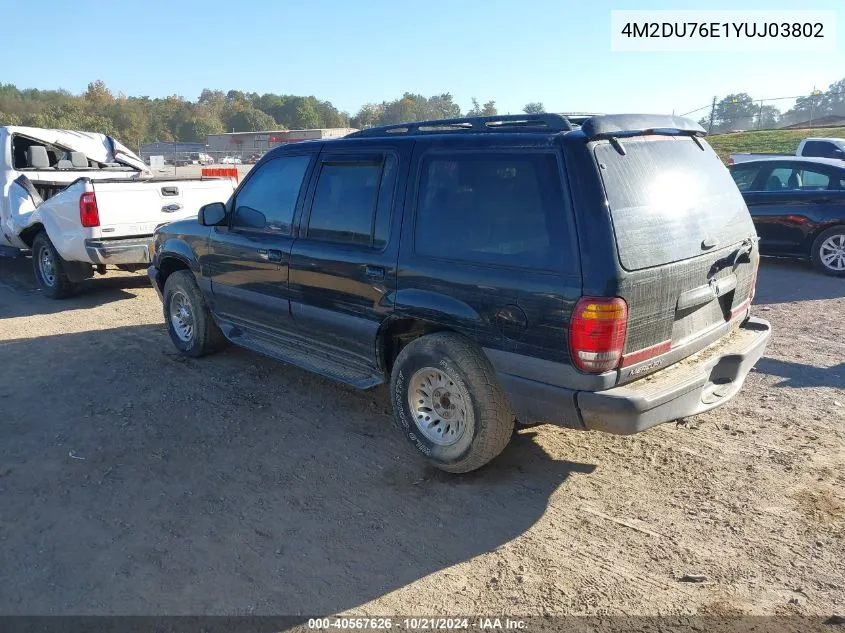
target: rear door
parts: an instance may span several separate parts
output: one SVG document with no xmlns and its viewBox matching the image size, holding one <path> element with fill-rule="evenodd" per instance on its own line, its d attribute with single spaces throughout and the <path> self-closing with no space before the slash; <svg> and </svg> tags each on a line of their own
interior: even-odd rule
<svg viewBox="0 0 845 633">
<path fill-rule="evenodd" d="M 409 148 L 365 147 L 357 144 L 323 152 L 320 156 L 308 195 L 300 233 L 291 250 L 289 283 L 292 315 L 299 331 L 326 344 L 331 345 L 371 369 L 376 367 L 375 342 L 379 326 L 393 308 L 402 206 L 401 197 L 397 192 L 403 190 L 408 163 Z"/>
<path fill-rule="evenodd" d="M 183 219 L 196 218 L 199 208 L 208 203 L 226 201 L 234 190 L 234 181 L 227 179 L 122 181 L 106 182 L 94 180 L 93 184 L 98 206 L 102 239 L 151 235 L 159 225 Z"/>
<path fill-rule="evenodd" d="M 581 279 L 573 217 L 563 185 L 560 149 L 543 140 L 532 146 L 523 136 L 518 143 L 503 143 L 497 139 L 453 137 L 418 144 L 406 206 L 411 206 L 404 223 L 397 313 L 424 318 L 462 333 L 483 347 L 502 371 L 519 375 L 527 373 L 527 357 L 566 363 L 569 357 L 567 330 L 568 317 L 581 291 Z"/>
<path fill-rule="evenodd" d="M 628 323 L 620 379 L 625 382 L 697 351 L 710 337 L 726 330 L 727 324 L 743 316 L 748 308 L 758 261 L 755 230 L 743 199 L 726 168 L 705 141 L 687 136 L 649 135 L 620 139 L 616 145 L 604 140 L 591 144 L 604 188 L 612 222 L 620 268 L 617 293 L 628 305 Z M 666 359 L 638 369 L 641 360 L 672 352 Z"/>
</svg>

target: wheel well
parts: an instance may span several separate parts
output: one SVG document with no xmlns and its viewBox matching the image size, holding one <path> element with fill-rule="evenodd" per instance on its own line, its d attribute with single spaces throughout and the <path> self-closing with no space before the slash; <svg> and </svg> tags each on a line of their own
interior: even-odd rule
<svg viewBox="0 0 845 633">
<path fill-rule="evenodd" d="M 33 244 L 35 238 L 38 233 L 45 230 L 43 224 L 37 223 L 23 230 L 19 235 L 20 239 L 25 242 L 27 246 L 31 248 Z"/>
<path fill-rule="evenodd" d="M 166 257 L 161 260 L 159 267 L 158 282 L 160 288 L 163 289 L 169 275 L 179 270 L 190 270 L 190 267 L 181 259 L 174 257 Z"/>
<path fill-rule="evenodd" d="M 419 319 L 407 318 L 398 318 L 390 321 L 382 327 L 379 338 L 379 358 L 382 366 L 387 374 L 391 372 L 395 361 L 402 349 L 413 340 L 432 333 L 450 330 L 446 327 Z"/>
</svg>

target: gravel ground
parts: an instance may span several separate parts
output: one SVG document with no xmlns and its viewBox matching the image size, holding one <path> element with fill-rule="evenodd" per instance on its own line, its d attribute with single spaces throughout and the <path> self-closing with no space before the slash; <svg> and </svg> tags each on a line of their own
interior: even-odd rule
<svg viewBox="0 0 845 633">
<path fill-rule="evenodd" d="M 764 261 L 754 313 L 773 322 L 774 340 L 740 395 L 722 409 L 627 438 L 541 426 L 520 432 L 502 456 L 486 468 L 466 476 L 448 476 L 419 463 L 393 428 L 385 389 L 358 392 L 237 348 L 198 361 L 178 356 L 163 329 L 160 303 L 144 276 L 117 274 L 91 281 L 80 296 L 56 303 L 34 290 L 28 260 L 0 260 L 0 614 L 440 614 L 587 614 L 828 615 L 845 612 L 845 327 L 845 280 L 823 277 L 800 263 Z M 704 575 L 704 582 L 682 582 L 684 575 Z"/>
</svg>

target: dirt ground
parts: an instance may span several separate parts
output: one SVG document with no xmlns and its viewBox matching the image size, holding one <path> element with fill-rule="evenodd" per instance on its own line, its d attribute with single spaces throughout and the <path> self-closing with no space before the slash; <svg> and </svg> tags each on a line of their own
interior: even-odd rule
<svg viewBox="0 0 845 633">
<path fill-rule="evenodd" d="M 394 429 L 385 390 L 358 392 L 243 350 L 233 349 L 196 361 L 177 355 L 163 328 L 160 303 L 143 275 L 114 274 L 90 282 L 80 296 L 56 303 L 34 289 L 28 259 L 0 261 L 0 614 L 332 614 L 591 614 L 828 615 L 845 612 L 845 280 L 823 277 L 801 263 L 763 262 L 754 314 L 771 320 L 776 331 L 769 349 L 737 398 L 720 410 L 627 438 L 541 426 L 520 432 L 500 459 L 467 476 L 447 476 L 421 464 Z M 684 575 L 704 575 L 704 582 L 681 582 Z"/>
</svg>

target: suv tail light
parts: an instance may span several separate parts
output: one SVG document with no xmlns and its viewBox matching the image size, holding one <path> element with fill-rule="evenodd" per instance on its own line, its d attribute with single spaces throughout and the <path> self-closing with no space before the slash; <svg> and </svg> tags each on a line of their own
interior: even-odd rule
<svg viewBox="0 0 845 633">
<path fill-rule="evenodd" d="M 96 197 L 94 192 L 84 192 L 81 196 L 79 202 L 79 208 L 81 225 L 87 228 L 100 226 L 100 222 Z"/>
<path fill-rule="evenodd" d="M 626 336 L 628 312 L 627 305 L 621 298 L 606 298 L 582 297 L 576 304 L 571 322 L 569 339 L 572 358 L 575 365 L 581 370 L 588 373 L 600 373 L 617 368 L 621 360 Z"/>
</svg>

